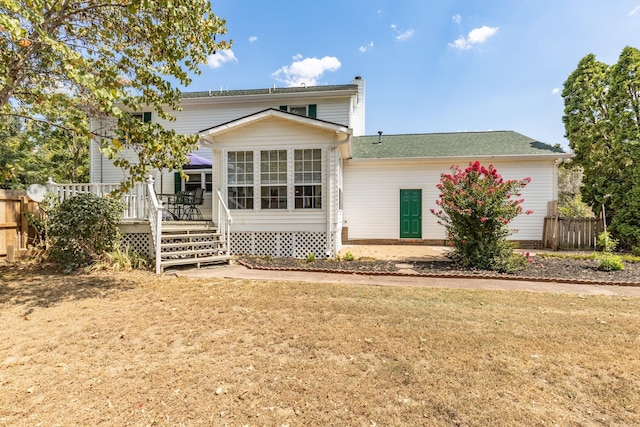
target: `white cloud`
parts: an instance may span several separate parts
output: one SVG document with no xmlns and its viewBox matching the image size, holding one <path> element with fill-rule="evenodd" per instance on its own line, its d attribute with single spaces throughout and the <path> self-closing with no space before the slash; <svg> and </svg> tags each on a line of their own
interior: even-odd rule
<svg viewBox="0 0 640 427">
<path fill-rule="evenodd" d="M 452 21 L 457 24 L 460 24 L 462 20 L 462 18 L 460 14 L 457 14 L 452 17 Z"/>
<path fill-rule="evenodd" d="M 410 29 L 403 32 L 396 36 L 396 40 L 399 41 L 405 41 L 412 37 L 414 33 L 414 30 Z"/>
<path fill-rule="evenodd" d="M 553 95 L 560 93 L 560 88 L 553 88 L 552 90 L 552 94 L 555 94 Z"/>
<path fill-rule="evenodd" d="M 640 5 L 638 6 L 637 6 L 630 12 L 628 16 L 632 16 L 638 12 L 639 10 L 640 12 Z"/>
<path fill-rule="evenodd" d="M 292 64 L 288 66 L 284 66 L 272 74 L 276 79 L 290 87 L 303 85 L 310 86 L 317 85 L 318 80 L 322 77 L 325 72 L 336 71 L 341 67 L 340 61 L 335 57 L 326 56 L 322 58 L 308 58 L 302 59 L 302 55 L 295 55 Z"/>
<path fill-rule="evenodd" d="M 391 24 L 390 28 L 395 32 L 396 32 L 396 40 L 399 41 L 405 41 L 412 37 L 414 33 L 414 29 L 411 29 L 401 32 L 398 28 L 396 24 Z"/>
<path fill-rule="evenodd" d="M 364 53 L 370 49 L 371 49 L 374 47 L 374 43 L 372 40 L 368 45 L 364 45 L 359 47 L 359 51 L 362 53 Z"/>
<path fill-rule="evenodd" d="M 479 43 L 483 43 L 492 36 L 498 31 L 498 27 L 493 27 L 483 26 L 483 27 L 472 30 L 469 34 L 468 38 L 470 43 L 475 44 Z"/>
<path fill-rule="evenodd" d="M 500 29 L 498 27 L 494 27 L 482 26 L 482 27 L 474 29 L 470 31 L 467 37 L 461 36 L 452 43 L 448 43 L 450 47 L 462 50 L 466 50 L 470 49 L 476 45 L 484 43 Z"/>
<path fill-rule="evenodd" d="M 221 67 L 224 63 L 229 62 L 236 62 L 238 61 L 235 55 L 231 49 L 226 50 L 219 50 L 214 54 L 208 56 L 207 61 L 207 65 L 212 68 L 217 68 Z"/>
<path fill-rule="evenodd" d="M 249 42 L 253 43 L 254 42 L 258 40 L 258 37 L 256 36 L 253 36 L 249 37 Z"/>
</svg>

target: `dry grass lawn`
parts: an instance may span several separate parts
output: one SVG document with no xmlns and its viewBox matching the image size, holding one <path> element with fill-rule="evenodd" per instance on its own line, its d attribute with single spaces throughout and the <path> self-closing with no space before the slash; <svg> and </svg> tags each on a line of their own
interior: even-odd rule
<svg viewBox="0 0 640 427">
<path fill-rule="evenodd" d="M 6 266 L 0 268 L 0 426 L 115 425 L 271 426 L 530 425 L 640 425 L 640 298 L 609 297 L 511 292 L 454 290 L 227 280 L 193 280 L 140 273 L 107 273 L 67 276 Z"/>
</svg>

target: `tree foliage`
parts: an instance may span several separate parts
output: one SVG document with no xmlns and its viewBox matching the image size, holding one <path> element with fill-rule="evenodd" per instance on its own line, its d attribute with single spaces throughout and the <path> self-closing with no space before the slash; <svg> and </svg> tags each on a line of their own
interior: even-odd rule
<svg viewBox="0 0 640 427">
<path fill-rule="evenodd" d="M 489 270 L 512 271 L 522 267 L 527 260 L 513 253 L 513 246 L 506 238 L 515 232 L 509 226 L 510 222 L 523 211 L 520 191 L 530 182 L 530 177 L 519 180 L 505 180 L 491 164 L 487 169 L 476 161 L 463 170 L 455 165 L 450 174 L 442 174 L 440 182 L 437 186 L 441 193 L 437 203 L 442 210 L 431 209 L 432 213 L 439 219 L 439 223 L 447 229 L 447 238 L 452 241 L 455 252 L 464 264 L 471 267 Z M 525 214 L 529 214 L 533 211 L 526 211 Z"/>
<path fill-rule="evenodd" d="M 60 127 L 44 127 L 33 121 L 26 121 L 10 116 L 0 117 L 0 188 L 9 189 L 22 189 L 34 183 L 44 184 L 50 176 L 57 182 L 88 182 L 89 172 L 89 152 L 86 140 Z M 56 120 L 60 121 L 65 116 L 63 112 Z"/>
<path fill-rule="evenodd" d="M 560 216 L 568 218 L 591 218 L 595 216 L 587 204 L 582 201 L 581 189 L 583 185 L 584 170 L 573 162 L 562 163 L 558 169 L 558 211 Z"/>
<path fill-rule="evenodd" d="M 101 151 L 129 173 L 132 182 L 143 179 L 149 171 L 160 167 L 179 168 L 186 162 L 186 154 L 196 145 L 197 137 L 178 135 L 156 123 L 143 123 L 128 113 L 143 110 L 153 110 L 161 119 L 173 119 L 168 112 L 178 108 L 180 93 L 171 81 L 186 86 L 191 82 L 191 75 L 199 73 L 201 65 L 218 49 L 226 49 L 231 45 L 225 41 L 216 42 L 215 35 L 226 33 L 224 20 L 212 14 L 210 3 L 205 0 L 108 0 L 102 2 L 91 0 L 45 1 L 3 0 L 0 4 L 0 116 L 18 117 L 48 127 L 55 127 L 87 142 L 92 137 L 99 142 Z M 128 147 L 138 157 L 132 162 L 123 155 Z M 91 130 L 87 117 L 105 126 Z"/>
<path fill-rule="evenodd" d="M 640 50 L 627 46 L 622 52 L 617 63 L 610 66 L 596 60 L 593 54 L 584 56 L 564 84 L 563 95 L 565 107 L 563 119 L 567 137 L 575 155 L 573 163 L 582 167 L 584 171 L 582 198 L 595 211 L 600 213 L 604 204 L 611 230 L 626 245 L 631 246 L 640 244 L 640 156 Z"/>
</svg>

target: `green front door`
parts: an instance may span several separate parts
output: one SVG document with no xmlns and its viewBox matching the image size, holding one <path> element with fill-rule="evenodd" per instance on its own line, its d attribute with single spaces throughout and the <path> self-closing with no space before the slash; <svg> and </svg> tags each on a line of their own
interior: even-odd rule
<svg viewBox="0 0 640 427">
<path fill-rule="evenodd" d="M 422 197 L 422 191 L 419 189 L 407 189 L 405 190 L 400 190 L 400 238 L 422 238 L 422 205 L 421 201 Z"/>
</svg>

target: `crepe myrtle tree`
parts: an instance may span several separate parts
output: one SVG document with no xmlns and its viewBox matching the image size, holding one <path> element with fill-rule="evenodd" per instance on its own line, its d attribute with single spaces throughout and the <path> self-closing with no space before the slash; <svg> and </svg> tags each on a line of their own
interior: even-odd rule
<svg viewBox="0 0 640 427">
<path fill-rule="evenodd" d="M 149 171 L 163 167 L 178 169 L 186 162 L 186 154 L 198 144 L 196 135 L 179 135 L 157 123 L 139 119 L 135 112 L 152 110 L 160 119 L 173 120 L 170 111 L 179 109 L 180 92 L 176 86 L 188 86 L 200 69 L 216 51 L 230 48 L 231 41 L 216 41 L 216 34 L 226 34 L 225 21 L 214 15 L 209 0 L 117 0 L 89 1 L 83 0 L 45 1 L 1 0 L 0 5 L 0 116 L 21 118 L 43 127 L 56 127 L 88 142 L 92 137 L 99 145 L 101 152 L 125 170 L 130 178 L 124 187 L 145 179 Z M 125 153 L 136 153 L 133 161 Z"/>
<path fill-rule="evenodd" d="M 453 242 L 454 252 L 464 265 L 474 268 L 506 272 L 518 270 L 525 267 L 529 255 L 514 254 L 512 242 L 507 241 L 507 237 L 517 231 L 509 227 L 510 222 L 517 216 L 523 213 L 527 215 L 532 214 L 531 210 L 523 211 L 522 204 L 521 191 L 532 179 L 526 178 L 519 180 L 505 180 L 492 165 L 485 167 L 475 160 L 464 170 L 457 166 L 453 166 L 450 173 L 443 173 L 437 188 L 442 192 L 436 202 L 440 209 L 430 209 L 438 219 L 438 223 L 446 227 L 447 237 Z"/>
</svg>

